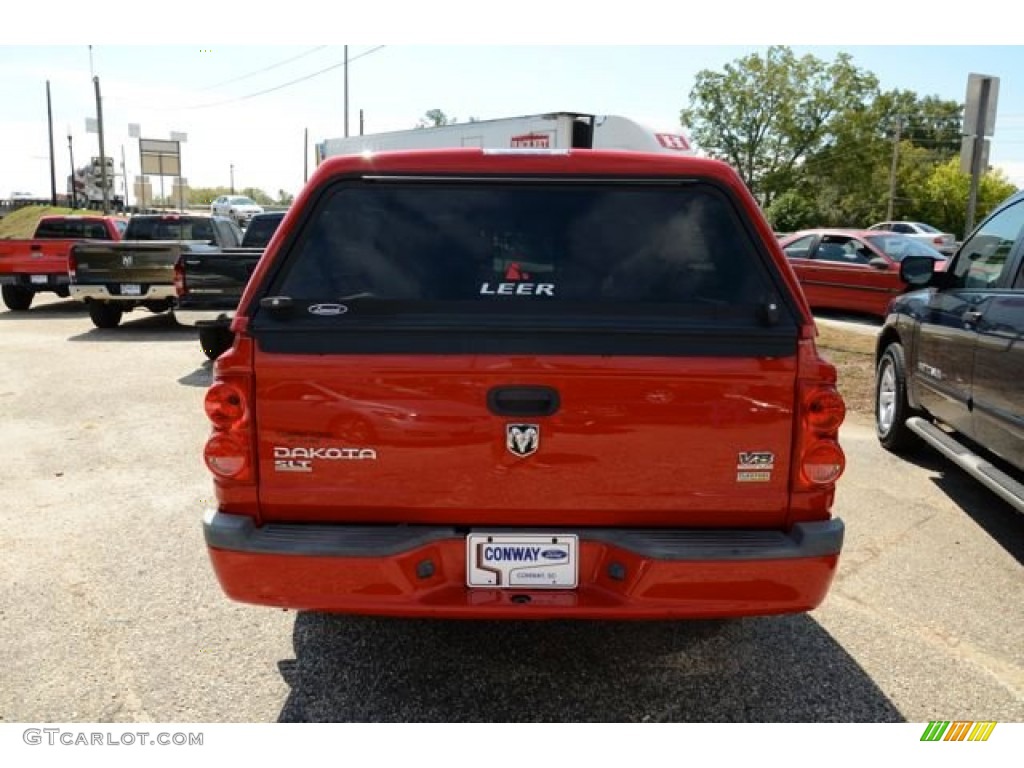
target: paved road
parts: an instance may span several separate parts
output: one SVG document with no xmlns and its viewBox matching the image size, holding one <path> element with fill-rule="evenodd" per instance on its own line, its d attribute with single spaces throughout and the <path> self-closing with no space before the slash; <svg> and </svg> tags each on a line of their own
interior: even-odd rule
<svg viewBox="0 0 1024 768">
<path fill-rule="evenodd" d="M 932 719 L 1024 720 L 1024 520 L 957 470 L 926 454 L 906 463 L 878 450 L 868 423 L 848 423 L 842 434 L 850 465 L 838 492 L 836 510 L 848 523 L 848 541 L 835 587 L 821 609 L 807 615 L 722 622 L 622 623 L 466 623 L 371 619 L 296 613 L 231 603 L 223 597 L 207 563 L 199 522 L 211 486 L 199 455 L 207 431 L 200 403 L 211 373 L 192 332 L 156 315 L 132 313 L 119 330 L 94 330 L 80 304 L 53 299 L 21 314 L 0 311 L 0 402 L 4 415 L 0 444 L 0 647 L 4 652 L 0 710 L 3 721 L 485 721 L 924 721 Z"/>
</svg>

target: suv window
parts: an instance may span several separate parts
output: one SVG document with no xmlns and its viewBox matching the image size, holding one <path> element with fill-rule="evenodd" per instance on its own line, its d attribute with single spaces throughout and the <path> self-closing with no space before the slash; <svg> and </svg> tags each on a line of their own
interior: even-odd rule
<svg viewBox="0 0 1024 768">
<path fill-rule="evenodd" d="M 520 182 L 411 183 L 398 181 L 371 183 L 345 182 L 335 185 L 322 199 L 270 290 L 302 302 L 334 302 L 364 299 L 368 302 L 415 302 L 410 311 L 450 313 L 464 307 L 474 312 L 550 313 L 574 303 L 592 312 L 645 304 L 659 314 L 692 313 L 693 306 L 705 304 L 700 317 L 713 318 L 705 306 L 712 303 L 727 312 L 750 318 L 775 292 L 762 260 L 730 200 L 713 186 L 699 183 L 683 186 L 585 183 L 561 184 Z"/>
<path fill-rule="evenodd" d="M 1001 211 L 988 221 L 963 244 L 953 267 L 952 286 L 962 288 L 988 288 L 997 285 L 1010 265 L 1009 258 L 1024 226 L 1024 201 L 1016 203 Z"/>
</svg>

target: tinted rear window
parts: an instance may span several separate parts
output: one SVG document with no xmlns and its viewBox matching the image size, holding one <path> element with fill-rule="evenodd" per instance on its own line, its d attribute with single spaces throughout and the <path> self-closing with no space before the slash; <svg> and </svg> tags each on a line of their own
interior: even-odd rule
<svg viewBox="0 0 1024 768">
<path fill-rule="evenodd" d="M 265 247 L 269 242 L 281 221 L 283 216 L 258 216 L 253 218 L 245 232 L 242 242 L 242 247 Z"/>
<path fill-rule="evenodd" d="M 126 235 L 126 239 L 133 240 L 199 240 L 208 241 L 216 239 L 212 222 L 209 218 L 148 219 L 134 219 L 130 221 Z"/>
<path fill-rule="evenodd" d="M 78 238 L 111 240 L 104 222 L 87 219 L 52 219 L 50 220 L 41 220 L 37 228 L 36 237 L 40 239 L 73 239 Z"/>
<path fill-rule="evenodd" d="M 528 313 L 576 304 L 595 310 L 644 306 L 660 313 L 709 304 L 741 311 L 752 310 L 775 298 L 774 285 L 744 223 L 727 197 L 711 185 L 498 183 L 342 183 L 326 194 L 303 229 L 271 291 L 301 302 L 414 302 L 416 311 L 457 311 L 459 306 L 477 311 Z"/>
</svg>

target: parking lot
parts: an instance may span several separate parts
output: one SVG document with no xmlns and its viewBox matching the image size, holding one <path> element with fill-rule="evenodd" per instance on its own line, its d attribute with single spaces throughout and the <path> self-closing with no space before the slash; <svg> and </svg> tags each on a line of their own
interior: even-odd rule
<svg viewBox="0 0 1024 768">
<path fill-rule="evenodd" d="M 5 722 L 535 721 L 833 721 L 1024 720 L 1024 519 L 957 469 L 925 451 L 907 462 L 881 451 L 867 418 L 854 415 L 841 431 L 849 466 L 839 485 L 835 511 L 847 523 L 847 537 L 836 583 L 823 605 L 811 614 L 714 622 L 628 623 L 411 621 L 305 614 L 232 603 L 223 596 L 208 564 L 199 521 L 213 489 L 200 454 L 208 430 L 201 403 L 212 372 L 191 329 L 139 309 L 114 330 L 94 329 L 80 303 L 39 297 L 30 312 L 0 312 L 0 406 L 5 410 L 0 445 L 3 500 L 0 511 L 0 645 L 5 653 L 0 715 Z"/>
</svg>

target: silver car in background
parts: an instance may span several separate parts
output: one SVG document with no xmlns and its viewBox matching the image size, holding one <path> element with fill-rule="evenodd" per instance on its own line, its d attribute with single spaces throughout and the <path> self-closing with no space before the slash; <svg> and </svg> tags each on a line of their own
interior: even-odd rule
<svg viewBox="0 0 1024 768">
<path fill-rule="evenodd" d="M 871 225 L 868 229 L 872 231 L 889 231 L 902 234 L 925 243 L 947 256 L 951 256 L 956 252 L 957 244 L 955 235 L 943 232 L 932 226 L 922 222 L 906 221 L 890 221 Z"/>
<path fill-rule="evenodd" d="M 216 198 L 211 205 L 211 213 L 215 215 L 228 216 L 241 227 L 245 228 L 255 215 L 264 213 L 264 208 L 250 198 L 244 196 L 227 195 Z"/>
</svg>

